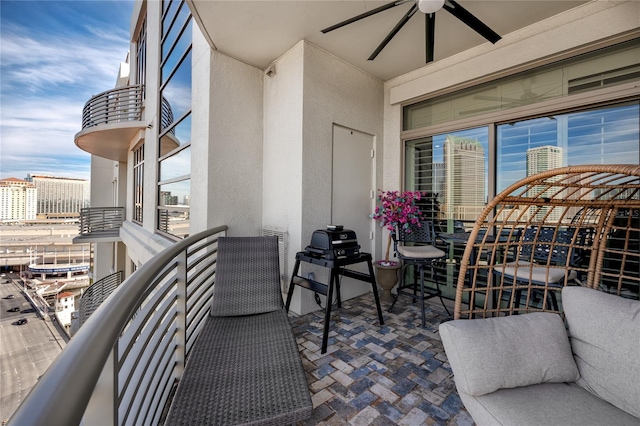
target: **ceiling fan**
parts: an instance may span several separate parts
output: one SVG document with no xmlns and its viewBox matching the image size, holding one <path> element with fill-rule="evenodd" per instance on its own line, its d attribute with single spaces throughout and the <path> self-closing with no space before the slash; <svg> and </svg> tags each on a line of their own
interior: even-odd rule
<svg viewBox="0 0 640 426">
<path fill-rule="evenodd" d="M 374 60 L 383 49 L 417 11 L 424 13 L 426 26 L 425 34 L 426 40 L 426 63 L 433 61 L 434 57 L 435 12 L 443 8 L 493 44 L 502 38 L 499 35 L 454 0 L 396 0 L 321 30 L 322 33 L 327 33 L 362 19 L 406 3 L 413 3 L 412 6 L 370 56 L 367 60 Z"/>
</svg>

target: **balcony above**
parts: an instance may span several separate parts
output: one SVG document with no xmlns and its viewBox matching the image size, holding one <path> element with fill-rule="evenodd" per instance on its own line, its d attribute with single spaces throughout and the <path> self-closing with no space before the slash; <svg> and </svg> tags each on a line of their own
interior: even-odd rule
<svg viewBox="0 0 640 426">
<path fill-rule="evenodd" d="M 147 127 L 147 123 L 143 121 L 143 99 L 144 85 L 134 85 L 107 91 L 93 97 L 84 105 L 82 119 L 82 130 L 75 135 L 75 142 L 78 147 L 85 151 L 98 156 L 116 161 L 126 162 L 130 144 L 137 132 L 142 131 Z"/>
<path fill-rule="evenodd" d="M 116 242 L 121 241 L 120 234 L 120 228 L 125 218 L 125 211 L 123 207 L 99 207 L 97 208 L 82 208 L 80 214 L 80 234 L 72 240 L 74 244 L 85 243 L 110 242 Z"/>
<path fill-rule="evenodd" d="M 144 85 L 135 85 L 109 90 L 93 97 L 83 107 L 82 130 L 75 135 L 75 144 L 81 149 L 91 154 L 104 158 L 126 163 L 131 142 L 138 132 L 142 132 L 139 139 L 144 138 L 144 131 L 148 126 L 143 117 L 144 104 L 143 99 Z M 162 136 L 160 155 L 165 155 L 180 145 L 176 138 L 173 129 Z M 162 129 L 169 127 L 173 122 L 173 115 L 169 101 L 162 99 Z"/>
</svg>

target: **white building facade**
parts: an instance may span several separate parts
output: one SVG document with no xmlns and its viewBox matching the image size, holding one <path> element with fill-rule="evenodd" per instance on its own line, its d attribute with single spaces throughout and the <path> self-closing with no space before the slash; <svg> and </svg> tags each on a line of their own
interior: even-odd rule
<svg viewBox="0 0 640 426">
<path fill-rule="evenodd" d="M 38 189 L 37 194 L 37 214 L 45 215 L 58 214 L 79 213 L 81 209 L 89 206 L 90 202 L 90 191 L 89 182 L 84 179 L 39 175 L 29 175 L 26 180 L 31 183 Z"/>
<path fill-rule="evenodd" d="M 0 220 L 9 221 L 28 221 L 36 219 L 37 203 L 37 188 L 29 182 L 15 178 L 0 179 Z"/>
<path fill-rule="evenodd" d="M 375 208 L 374 190 L 413 189 L 415 184 L 407 171 L 412 142 L 419 140 L 436 149 L 437 136 L 488 127 L 482 156 L 488 158 L 488 170 L 475 161 L 473 176 L 483 168 L 482 195 L 489 198 L 520 173 L 525 173 L 525 150 L 510 156 L 506 151 L 516 144 L 502 144 L 499 136 L 507 137 L 513 122 L 521 122 L 547 114 L 561 113 L 623 103 L 637 109 L 640 85 L 636 75 L 588 92 L 564 92 L 554 99 L 508 106 L 505 100 L 498 109 L 490 102 L 486 113 L 461 114 L 444 103 L 454 104 L 489 82 L 497 81 L 494 93 L 511 91 L 513 83 L 498 83 L 504 77 L 530 81 L 518 73 L 537 72 L 537 68 L 582 59 L 586 53 L 609 55 L 608 60 L 590 59 L 593 65 L 575 67 L 576 79 L 612 68 L 638 67 L 639 22 L 629 17 L 640 15 L 640 2 L 587 2 L 535 25 L 504 36 L 499 45 L 484 44 L 387 80 L 372 75 L 305 40 L 296 40 L 264 69 L 244 62 L 216 48 L 215 29 L 207 27 L 206 2 L 160 2 L 136 1 L 132 15 L 130 61 L 122 66 L 113 91 L 141 100 L 140 115 L 122 118 L 118 143 L 113 143 L 115 123 L 87 123 L 76 136 L 76 145 L 92 153 L 91 207 L 121 206 L 127 210 L 118 241 L 95 243 L 94 280 L 118 270 L 131 272 L 178 239 L 225 223 L 231 236 L 260 235 L 263 229 L 281 229 L 287 234 L 287 263 L 291 269 L 296 252 L 308 245 L 313 231 L 337 222 L 356 231 L 362 250 L 381 257 L 386 236 L 368 215 Z M 317 309 L 312 292 L 296 288 L 291 310 L 302 314 Z M 632 162 L 639 161 L 636 131 L 623 146 Z M 340 198 L 342 189 L 349 186 L 364 194 L 362 201 Z M 353 161 L 341 149 L 352 144 L 365 153 Z M 345 286 L 345 299 L 363 292 L 367 288 Z M 569 128 L 574 116 L 554 118 Z M 441 170 L 444 160 L 433 157 L 434 170 Z M 343 179 L 350 173 L 365 179 Z M 144 85 L 144 97 L 135 95 Z M 568 138 L 557 136 L 560 144 Z"/>
</svg>

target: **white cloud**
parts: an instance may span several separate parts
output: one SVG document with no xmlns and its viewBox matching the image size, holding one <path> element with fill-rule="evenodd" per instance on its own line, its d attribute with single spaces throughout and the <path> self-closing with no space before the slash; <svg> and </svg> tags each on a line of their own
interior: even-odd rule
<svg viewBox="0 0 640 426">
<path fill-rule="evenodd" d="M 89 155 L 75 146 L 74 135 L 81 130 L 81 118 L 83 105 L 95 94 L 114 87 L 120 62 L 125 60 L 129 46 L 127 34 L 123 30 L 97 29 L 92 31 L 93 36 L 74 34 L 35 38 L 24 28 L 10 23 L 3 23 L 1 61 L 2 67 L 0 129 L 0 176 L 24 178 L 27 173 L 43 173 L 61 176 L 89 178 Z"/>
</svg>

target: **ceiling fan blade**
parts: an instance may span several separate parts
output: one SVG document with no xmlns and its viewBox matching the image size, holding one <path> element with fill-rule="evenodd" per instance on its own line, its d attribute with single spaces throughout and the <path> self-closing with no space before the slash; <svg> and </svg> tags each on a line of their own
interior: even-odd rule
<svg viewBox="0 0 640 426">
<path fill-rule="evenodd" d="M 401 19 L 386 37 L 382 42 L 371 55 L 367 60 L 374 60 L 378 55 L 391 40 L 408 21 L 416 12 L 418 10 L 418 6 L 415 3 L 411 8 Z"/>
<path fill-rule="evenodd" d="M 433 62 L 434 58 L 435 32 L 435 12 L 430 14 L 425 14 L 425 39 L 426 59 L 425 63 Z"/>
<path fill-rule="evenodd" d="M 443 8 L 460 20 L 493 44 L 502 38 L 485 24 L 464 8 L 455 1 L 453 0 L 446 0 Z"/>
<path fill-rule="evenodd" d="M 346 20 L 334 25 L 321 30 L 322 33 L 327 33 L 367 17 L 378 13 L 392 8 L 404 3 L 409 0 L 396 0 L 356 16 Z"/>
</svg>

